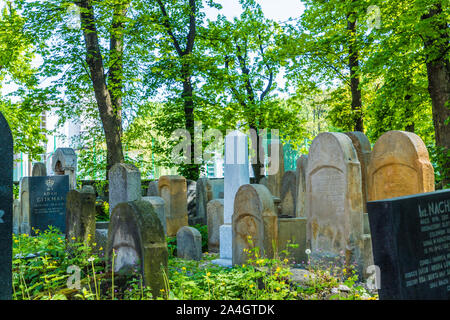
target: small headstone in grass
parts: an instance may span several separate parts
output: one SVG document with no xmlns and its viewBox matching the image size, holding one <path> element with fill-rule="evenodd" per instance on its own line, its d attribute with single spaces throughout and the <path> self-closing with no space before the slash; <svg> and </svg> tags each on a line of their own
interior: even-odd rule
<svg viewBox="0 0 450 320">
<path fill-rule="evenodd" d="M 165 235 L 161 222 L 150 203 L 142 200 L 132 202 L 120 203 L 116 205 L 112 213 L 108 232 L 107 261 L 114 266 L 114 271 L 129 270 L 137 267 L 142 274 L 145 286 L 150 287 L 154 297 L 160 296 L 162 289 L 166 290 L 165 282 L 168 272 L 167 268 L 168 262 L 168 250 Z"/>
<path fill-rule="evenodd" d="M 13 141 L 11 132 L 9 126 L 1 112 L 0 113 L 0 300 L 10 300 L 12 297 L 12 237 L 13 229 L 12 225 L 13 219 Z"/>
<path fill-rule="evenodd" d="M 201 260 L 202 254 L 202 238 L 200 232 L 196 229 L 192 227 L 184 226 L 178 230 L 177 235 L 177 254 L 178 258 L 189 260 L 194 260 L 198 261 Z"/>
</svg>

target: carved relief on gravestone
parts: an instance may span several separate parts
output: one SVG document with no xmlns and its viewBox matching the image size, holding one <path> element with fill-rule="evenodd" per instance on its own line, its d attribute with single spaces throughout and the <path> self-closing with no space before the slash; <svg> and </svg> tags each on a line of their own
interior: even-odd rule
<svg viewBox="0 0 450 320">
<path fill-rule="evenodd" d="M 270 143 L 268 147 L 269 151 L 268 153 L 269 159 L 269 166 L 268 171 L 273 171 L 268 173 L 267 179 L 268 183 L 267 183 L 269 190 L 273 196 L 280 197 L 281 195 L 281 184 L 285 169 L 284 164 L 284 158 L 283 145 L 280 140 L 275 140 Z"/>
<path fill-rule="evenodd" d="M 0 300 L 12 300 L 12 238 L 13 230 L 12 226 L 13 214 L 13 141 L 11 132 L 8 123 L 0 111 Z"/>
<path fill-rule="evenodd" d="M 183 259 L 200 261 L 202 256 L 202 238 L 200 233 L 197 229 L 188 226 L 184 226 L 178 230 L 176 237 L 177 239 L 177 257 Z"/>
<path fill-rule="evenodd" d="M 215 199 L 208 202 L 207 207 L 207 217 L 208 239 L 208 252 L 219 252 L 220 244 L 220 227 L 224 222 L 224 199 Z"/>
<path fill-rule="evenodd" d="M 361 167 L 362 190 L 363 200 L 363 210 L 366 214 L 367 210 L 366 208 L 367 196 L 367 172 L 371 154 L 371 145 L 369 140 L 365 134 L 356 130 L 355 132 L 347 132 L 345 133 L 352 141 L 354 147 L 356 151 Z"/>
<path fill-rule="evenodd" d="M 286 171 L 283 176 L 282 180 L 281 191 L 281 215 L 295 217 L 296 207 L 297 190 L 296 187 L 296 171 Z"/>
<path fill-rule="evenodd" d="M 85 186 L 81 191 L 77 190 L 70 190 L 67 195 L 66 208 L 66 239 L 69 241 L 74 241 L 71 239 L 75 238 L 75 241 L 85 243 L 91 245 L 95 242 L 96 224 L 96 216 L 95 203 L 96 199 L 95 192 L 92 186 Z"/>
<path fill-rule="evenodd" d="M 265 186 L 257 184 L 247 184 L 240 187 L 236 195 L 234 205 L 234 212 L 232 218 L 233 241 L 232 248 L 233 246 L 232 255 L 233 265 L 240 265 L 246 263 L 248 257 L 244 249 L 250 249 L 259 248 L 259 255 L 271 258 L 274 256 L 273 243 L 276 243 L 278 238 L 278 228 L 277 217 L 274 206 L 273 198 L 269 191 Z"/>
<path fill-rule="evenodd" d="M 374 146 L 368 168 L 368 200 L 372 201 L 414 194 L 434 191 L 434 170 L 430 162 L 428 152 L 424 143 L 419 136 L 411 132 L 399 131 L 389 131 L 381 136 L 377 141 Z"/>
<path fill-rule="evenodd" d="M 47 169 L 45 164 L 41 162 L 36 162 L 38 163 L 34 163 L 32 169 L 32 176 L 47 176 Z"/>
<path fill-rule="evenodd" d="M 121 163 L 116 163 L 118 164 L 113 165 L 109 171 L 109 209 L 110 215 L 114 207 L 119 203 L 139 200 L 142 198 L 141 183 L 141 175 L 139 169 L 133 165 Z"/>
<path fill-rule="evenodd" d="M 162 225 L 152 206 L 149 202 L 140 200 L 131 202 L 117 204 L 112 213 L 108 233 L 107 260 L 111 264 L 114 249 L 115 256 L 114 259 L 114 272 L 131 270 L 137 267 L 142 274 L 145 286 L 150 287 L 154 297 L 158 297 L 161 293 L 161 288 L 166 290 L 164 276 L 167 275 L 168 255 L 168 249 Z"/>
<path fill-rule="evenodd" d="M 321 133 L 313 141 L 310 148 L 306 173 L 306 209 L 308 222 L 307 229 L 307 236 L 313 255 L 320 257 L 338 255 L 344 252 L 348 263 L 355 261 L 361 268 L 364 264 L 362 260 L 364 255 L 362 251 L 364 246 L 363 233 L 363 215 L 361 179 L 361 170 L 357 155 L 350 138 L 342 133 Z"/>
<path fill-rule="evenodd" d="M 77 160 L 77 156 L 73 148 L 57 148 L 52 157 L 52 168 L 56 176 L 57 175 L 69 175 L 69 183 L 70 189 L 76 189 L 76 180 Z"/>
<path fill-rule="evenodd" d="M 187 200 L 187 191 L 186 180 L 184 177 L 175 175 L 167 175 L 159 178 L 158 186 L 160 195 L 164 199 L 165 203 L 166 223 L 168 236 L 176 236 L 177 231 L 182 227 L 188 225 Z"/>
<path fill-rule="evenodd" d="M 295 212 L 295 217 L 306 217 L 305 206 L 306 184 L 306 180 L 305 173 L 308 159 L 308 155 L 302 155 L 297 159 L 296 164 L 296 174 L 297 190 L 297 194 Z"/>
</svg>

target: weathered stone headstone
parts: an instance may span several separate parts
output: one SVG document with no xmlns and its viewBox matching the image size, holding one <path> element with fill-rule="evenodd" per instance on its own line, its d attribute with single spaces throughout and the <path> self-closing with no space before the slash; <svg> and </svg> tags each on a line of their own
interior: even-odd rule
<svg viewBox="0 0 450 320">
<path fill-rule="evenodd" d="M 143 197 L 142 200 L 148 202 L 152 205 L 155 212 L 160 220 L 163 227 L 164 233 L 165 235 L 167 231 L 166 222 L 165 207 L 165 203 L 164 201 L 161 197 L 153 196 L 154 197 L 146 196 L 148 197 Z"/>
<path fill-rule="evenodd" d="M 356 131 L 354 132 L 346 132 L 345 134 L 351 139 L 361 166 L 362 191 L 363 199 L 363 210 L 365 214 L 367 211 L 366 205 L 367 199 L 367 171 L 370 159 L 371 153 L 371 145 L 369 140 L 363 132 Z"/>
<path fill-rule="evenodd" d="M 196 223 L 200 223 L 207 224 L 207 205 L 211 200 L 216 199 L 223 199 L 224 185 L 224 179 L 216 179 L 200 178 L 197 180 L 196 191 Z"/>
<path fill-rule="evenodd" d="M 220 244 L 220 226 L 224 224 L 224 218 L 223 220 L 224 210 L 224 199 L 215 199 L 208 202 L 207 207 L 207 217 L 208 239 L 208 252 L 219 252 Z"/>
<path fill-rule="evenodd" d="M 377 141 L 374 146 L 368 168 L 368 200 L 371 201 L 434 191 L 434 170 L 430 162 L 428 152 L 424 143 L 419 136 L 411 132 L 399 131 L 389 131 L 381 136 Z"/>
<path fill-rule="evenodd" d="M 284 158 L 283 145 L 280 140 L 275 140 L 270 143 L 268 148 L 269 150 L 268 155 L 270 160 L 269 167 L 273 168 L 269 171 L 276 171 L 274 172 L 267 172 L 269 173 L 267 177 L 269 191 L 274 195 L 272 196 L 281 197 L 281 184 L 285 169 L 284 164 Z"/>
<path fill-rule="evenodd" d="M 297 195 L 296 202 L 295 217 L 306 217 L 305 207 L 306 185 L 306 179 L 305 175 L 308 158 L 308 155 L 302 155 L 297 159 L 296 168 Z"/>
<path fill-rule="evenodd" d="M 13 233 L 17 235 L 20 233 L 20 221 L 21 219 L 20 214 L 21 216 L 20 207 L 20 201 L 17 199 L 15 199 L 13 203 Z"/>
<path fill-rule="evenodd" d="M 178 230 L 177 235 L 177 257 L 188 260 L 194 260 L 198 261 L 201 260 L 202 254 L 202 238 L 200 233 L 197 229 L 188 226 L 184 226 Z"/>
<path fill-rule="evenodd" d="M 234 209 L 234 204 L 236 193 L 241 186 L 249 183 L 250 179 L 249 174 L 248 143 L 247 135 L 237 130 L 228 134 L 225 138 L 225 152 L 224 175 L 224 223 L 220 228 L 220 259 L 214 260 L 215 263 L 224 266 L 232 266 L 233 251 L 232 220 Z"/>
<path fill-rule="evenodd" d="M 224 197 L 224 179 L 208 179 L 207 184 L 207 188 L 208 202 L 214 199 L 223 199 Z"/>
<path fill-rule="evenodd" d="M 13 141 L 9 125 L 0 111 L 0 300 L 11 300 L 12 296 L 12 245 L 13 195 Z"/>
<path fill-rule="evenodd" d="M 52 168 L 56 176 L 57 175 L 69 175 L 69 185 L 70 189 L 76 189 L 76 180 L 77 160 L 77 156 L 73 148 L 58 148 L 55 152 L 52 157 Z"/>
<path fill-rule="evenodd" d="M 113 249 L 115 254 L 114 261 L 114 269 L 116 273 L 122 270 L 129 270 L 135 267 L 139 268 L 144 280 L 144 285 L 151 288 L 153 296 L 156 297 L 160 295 L 162 289 L 166 289 L 165 286 L 164 274 L 167 274 L 168 254 L 168 250 L 162 225 L 154 210 L 150 203 L 141 200 L 125 203 L 120 203 L 116 205 L 112 213 L 108 233 L 107 260 L 112 263 L 113 253 Z"/>
<path fill-rule="evenodd" d="M 67 195 L 66 210 L 66 239 L 71 242 L 74 237 L 76 242 L 83 242 L 90 245 L 95 242 L 96 224 L 96 215 L 95 204 L 96 198 L 94 189 L 90 186 L 85 186 L 81 191 L 77 190 L 70 190 Z"/>
<path fill-rule="evenodd" d="M 109 208 L 110 216 L 115 206 L 119 203 L 140 200 L 142 196 L 141 185 L 141 175 L 139 170 L 134 165 L 121 163 L 116 163 L 118 164 L 113 165 L 109 171 Z"/>
<path fill-rule="evenodd" d="M 188 180 L 186 180 L 187 190 L 187 196 L 186 194 L 187 200 L 188 222 L 192 222 L 192 225 L 199 224 L 197 223 L 205 224 L 206 220 L 204 216 L 203 219 L 198 219 L 196 205 L 196 181 Z"/>
<path fill-rule="evenodd" d="M 47 169 L 45 164 L 41 162 L 36 162 L 38 163 L 34 163 L 32 169 L 32 176 L 47 176 Z"/>
<path fill-rule="evenodd" d="M 259 182 L 259 184 L 263 185 L 267 187 L 268 187 L 268 178 L 265 176 L 261 178 Z"/>
<path fill-rule="evenodd" d="M 159 197 L 158 180 L 154 180 L 156 181 L 150 181 L 148 187 L 147 196 L 157 196 Z"/>
<path fill-rule="evenodd" d="M 361 179 L 361 170 L 355 149 L 350 138 L 342 133 L 320 133 L 313 141 L 310 148 L 306 173 L 307 192 L 306 197 L 306 209 L 308 222 L 307 227 L 307 236 L 312 252 L 312 256 L 321 259 L 334 258 L 344 251 L 347 265 L 355 261 L 360 270 L 364 266 L 363 255 L 364 244 L 363 235 L 363 213 Z"/>
<path fill-rule="evenodd" d="M 379 267 L 378 279 L 380 287 L 378 291 L 379 299 L 405 299 L 409 300 L 442 299 L 450 300 L 450 189 L 434 192 L 370 202 L 367 203 L 372 237 L 374 264 Z"/>
<path fill-rule="evenodd" d="M 295 216 L 296 208 L 297 189 L 296 188 L 297 183 L 296 180 L 296 171 L 286 171 L 283 176 L 282 180 L 281 189 L 281 213 L 282 215 L 294 217 Z"/>
<path fill-rule="evenodd" d="M 20 233 L 29 234 L 34 235 L 33 228 L 42 231 L 47 230 L 49 226 L 57 227 L 63 234 L 66 229 L 66 198 L 69 191 L 69 176 L 65 175 L 59 176 L 49 176 L 25 177 L 20 180 L 20 219 Z"/>
<path fill-rule="evenodd" d="M 175 236 L 180 228 L 188 225 L 187 200 L 187 189 L 186 180 L 184 177 L 175 175 L 169 175 L 160 177 L 158 182 L 159 192 L 165 203 L 166 225 L 168 236 Z"/>
<path fill-rule="evenodd" d="M 307 222 L 306 218 L 302 217 L 298 217 L 292 218 L 278 218 L 278 251 L 279 255 L 282 255 L 283 251 L 287 251 L 289 254 L 287 255 L 288 259 L 297 264 L 304 264 L 307 260 L 307 256 L 305 252 L 307 248 L 306 243 L 306 230 Z M 297 245 L 297 247 L 291 246 L 293 245 Z"/>
<path fill-rule="evenodd" d="M 265 186 L 258 184 L 247 184 L 240 187 L 236 194 L 234 205 L 234 213 L 232 219 L 233 232 L 232 255 L 233 265 L 240 265 L 245 264 L 248 259 L 247 253 L 243 249 L 250 249 L 259 248 L 259 257 L 264 256 L 270 258 L 274 258 L 273 244 L 277 242 L 278 236 L 278 228 L 277 217 L 274 206 L 273 198 L 269 191 Z"/>
</svg>

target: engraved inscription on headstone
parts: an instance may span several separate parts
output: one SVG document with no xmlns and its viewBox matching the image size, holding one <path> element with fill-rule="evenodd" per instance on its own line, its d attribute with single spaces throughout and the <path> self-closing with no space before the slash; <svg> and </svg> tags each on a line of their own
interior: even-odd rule
<svg viewBox="0 0 450 320">
<path fill-rule="evenodd" d="M 372 236 L 374 263 L 380 267 L 381 275 L 381 288 L 379 292 L 380 299 L 450 299 L 450 190 L 441 191 L 377 201 L 368 202 L 369 219 Z"/>
<path fill-rule="evenodd" d="M 12 222 L 13 198 L 13 142 L 11 132 L 5 119 L 0 111 L 0 300 L 10 300 L 12 297 Z"/>
</svg>

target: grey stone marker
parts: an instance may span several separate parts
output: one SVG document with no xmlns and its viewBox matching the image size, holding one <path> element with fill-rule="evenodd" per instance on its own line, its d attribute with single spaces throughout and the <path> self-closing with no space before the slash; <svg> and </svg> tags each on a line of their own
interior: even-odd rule
<svg viewBox="0 0 450 320">
<path fill-rule="evenodd" d="M 281 189 L 281 214 L 284 216 L 288 216 L 295 217 L 296 207 L 297 190 L 296 185 L 297 185 L 296 178 L 296 171 L 286 171 L 283 176 L 282 180 Z"/>
<path fill-rule="evenodd" d="M 45 164 L 41 162 L 36 162 L 38 163 L 34 163 L 32 169 L 32 176 L 47 176 L 47 169 Z"/>
<path fill-rule="evenodd" d="M 158 186 L 158 180 L 154 180 L 156 181 L 150 181 L 148 186 L 147 195 L 148 196 L 160 196 Z"/>
<path fill-rule="evenodd" d="M 196 195 L 197 211 L 196 216 L 198 223 L 207 224 L 207 205 L 211 200 L 216 199 L 223 199 L 224 195 L 224 179 L 217 179 L 199 178 L 197 181 Z"/>
<path fill-rule="evenodd" d="M 1 112 L 0 113 L 0 300 L 11 300 L 12 296 L 12 241 L 13 199 L 13 141 L 11 132 L 9 126 Z"/>
<path fill-rule="evenodd" d="M 113 253 L 114 251 L 114 268 L 115 272 L 124 271 L 132 271 L 132 268 L 138 267 L 143 277 L 144 285 L 151 288 L 152 293 L 154 297 L 158 297 L 161 293 L 160 289 L 167 289 L 165 286 L 165 273 L 167 276 L 168 254 L 168 249 L 162 225 L 152 206 L 149 202 L 139 200 L 131 202 L 117 204 L 112 213 L 108 232 L 107 261 L 112 264 Z"/>
<path fill-rule="evenodd" d="M 207 217 L 208 239 L 208 252 L 219 252 L 220 244 L 220 226 L 223 225 L 224 221 L 223 217 L 224 213 L 224 199 L 215 199 L 208 202 L 207 207 Z"/>
<path fill-rule="evenodd" d="M 164 234 L 168 233 L 167 232 L 166 222 L 165 207 L 165 203 L 163 198 L 155 196 L 149 196 L 141 198 L 143 201 L 147 201 L 148 202 L 152 205 L 154 210 L 161 222 L 164 230 Z"/>
<path fill-rule="evenodd" d="M 69 175 L 69 189 L 76 189 L 76 180 L 77 160 L 77 156 L 73 148 L 58 148 L 55 152 L 52 157 L 52 168 L 56 176 L 57 175 Z"/>
<path fill-rule="evenodd" d="M 16 199 L 15 199 L 13 203 L 13 233 L 17 235 L 19 234 L 20 226 L 20 219 L 21 221 L 20 213 L 21 215 L 20 208 L 20 200 Z"/>
<path fill-rule="evenodd" d="M 121 163 L 117 163 L 110 168 L 109 175 L 109 204 L 110 216 L 114 208 L 118 203 L 140 200 L 142 198 L 141 183 L 141 175 L 139 170 L 134 165 Z"/>
<path fill-rule="evenodd" d="M 196 229 L 192 227 L 184 226 L 178 230 L 176 237 L 177 237 L 177 254 L 178 258 L 189 260 L 194 260 L 198 261 L 201 260 L 202 254 L 202 238 L 200 232 Z"/>
<path fill-rule="evenodd" d="M 188 180 L 186 180 L 187 188 L 187 196 L 186 194 L 187 201 L 188 219 L 190 222 L 190 224 L 194 225 L 200 223 L 204 224 L 205 223 L 205 219 L 198 219 L 197 217 L 196 202 L 196 181 Z"/>
<path fill-rule="evenodd" d="M 83 242 L 90 244 L 94 243 L 96 227 L 96 219 L 95 200 L 96 202 L 95 192 L 91 186 L 86 186 L 80 191 L 71 189 L 67 195 L 66 208 L 66 239 L 72 242 L 72 238 L 76 238 L 76 241 Z"/>
<path fill-rule="evenodd" d="M 306 187 L 306 177 L 305 175 L 308 158 L 308 155 L 303 155 L 297 159 L 296 168 L 297 191 L 296 208 L 295 213 L 296 211 L 296 217 L 306 217 L 305 207 Z"/>
</svg>

